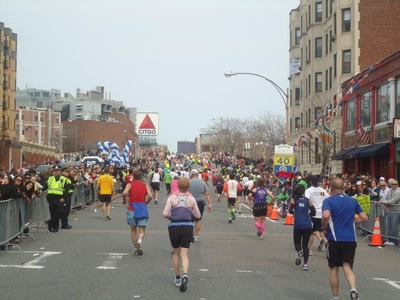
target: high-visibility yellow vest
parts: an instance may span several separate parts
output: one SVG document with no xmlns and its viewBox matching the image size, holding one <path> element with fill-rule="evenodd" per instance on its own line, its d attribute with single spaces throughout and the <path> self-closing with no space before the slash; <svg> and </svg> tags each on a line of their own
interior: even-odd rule
<svg viewBox="0 0 400 300">
<path fill-rule="evenodd" d="M 71 185 L 72 184 L 71 180 L 67 177 L 65 177 L 66 181 L 66 183 Z M 68 191 L 69 194 L 72 194 L 74 190 L 72 186 L 71 187 Z"/>
<path fill-rule="evenodd" d="M 56 181 L 55 176 L 50 176 L 47 182 L 48 188 L 48 194 L 59 195 L 63 195 L 64 193 L 64 186 L 66 179 L 64 176 L 60 176 L 60 180 Z"/>
</svg>

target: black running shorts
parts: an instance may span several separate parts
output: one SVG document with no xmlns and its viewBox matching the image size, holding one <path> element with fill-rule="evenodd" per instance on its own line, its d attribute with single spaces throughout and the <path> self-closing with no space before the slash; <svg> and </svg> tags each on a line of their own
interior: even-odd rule
<svg viewBox="0 0 400 300">
<path fill-rule="evenodd" d="M 235 206 L 236 202 L 236 198 L 228 198 L 228 205 Z"/>
<path fill-rule="evenodd" d="M 183 226 L 169 226 L 168 228 L 171 245 L 174 248 L 178 248 L 180 247 L 185 248 L 189 248 L 193 235 L 193 226 L 185 225 L 181 225 Z"/>
<path fill-rule="evenodd" d="M 356 248 L 357 248 L 357 242 L 340 242 L 329 240 L 327 246 L 326 252 L 326 256 L 328 260 L 328 264 L 330 268 L 337 267 L 341 267 L 344 261 L 350 264 L 352 269 L 353 266 Z"/>
<path fill-rule="evenodd" d="M 111 195 L 99 195 L 99 199 L 101 203 L 105 203 L 109 204 L 111 201 Z"/>
<path fill-rule="evenodd" d="M 255 203 L 253 209 L 253 216 L 256 217 L 266 216 L 267 214 L 267 204 L 265 203 Z"/>
<path fill-rule="evenodd" d="M 196 201 L 201 215 L 200 218 L 195 218 L 192 214 L 192 220 L 193 222 L 199 220 L 201 220 L 203 215 L 205 204 L 205 202 L 203 201 Z"/>
<path fill-rule="evenodd" d="M 313 232 L 319 231 L 320 233 L 322 230 L 322 225 L 321 218 L 315 218 L 311 217 L 311 220 L 313 224 Z"/>
<path fill-rule="evenodd" d="M 216 187 L 217 191 L 217 194 L 220 195 L 222 194 L 223 188 L 222 186 L 218 186 Z"/>
</svg>

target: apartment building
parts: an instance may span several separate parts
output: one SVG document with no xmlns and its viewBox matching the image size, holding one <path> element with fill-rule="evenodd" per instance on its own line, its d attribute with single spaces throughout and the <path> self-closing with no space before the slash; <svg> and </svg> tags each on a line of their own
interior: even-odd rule
<svg viewBox="0 0 400 300">
<path fill-rule="evenodd" d="M 400 44 L 399 24 L 400 1 L 338 0 L 300 0 L 299 6 L 290 12 L 290 41 L 289 56 L 291 68 L 289 77 L 290 83 L 288 118 L 288 143 L 296 146 L 295 157 L 298 170 L 312 172 L 313 174 L 342 172 L 344 165 L 341 160 L 332 159 L 333 155 L 341 151 L 344 134 L 342 130 L 342 106 L 337 104 L 342 96 L 342 83 L 369 66 L 396 51 Z"/>
</svg>

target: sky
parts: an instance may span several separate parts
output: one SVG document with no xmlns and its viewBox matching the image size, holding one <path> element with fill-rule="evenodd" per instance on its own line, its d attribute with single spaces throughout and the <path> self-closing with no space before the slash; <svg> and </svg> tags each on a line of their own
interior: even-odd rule
<svg viewBox="0 0 400 300">
<path fill-rule="evenodd" d="M 84 91 L 94 90 L 96 86 L 104 86 L 107 93 L 111 93 L 112 99 L 124 102 L 125 107 L 136 107 L 139 112 L 159 112 L 159 127 L 158 144 L 168 145 L 170 151 L 177 151 L 177 141 L 192 141 L 216 118 L 256 118 L 259 111 L 270 111 L 284 118 L 285 105 L 273 85 L 258 77 L 242 74 L 227 79 L 223 74 L 228 71 L 260 74 L 272 80 L 285 91 L 289 85 L 289 12 L 300 4 L 298 0 L 68 0 L 0 0 L 0 21 L 18 35 L 17 85 L 21 90 L 27 87 L 47 90 L 56 89 L 75 95 L 77 87 Z"/>
</svg>

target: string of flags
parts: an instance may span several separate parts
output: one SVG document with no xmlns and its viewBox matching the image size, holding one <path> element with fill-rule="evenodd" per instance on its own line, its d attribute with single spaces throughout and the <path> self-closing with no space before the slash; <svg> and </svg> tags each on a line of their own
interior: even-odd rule
<svg viewBox="0 0 400 300">
<path fill-rule="evenodd" d="M 320 116 L 311 124 L 310 129 L 314 130 L 318 136 L 326 142 L 331 143 L 333 140 L 334 134 L 326 124 L 328 122 L 333 118 L 343 106 L 346 101 L 350 99 L 355 91 L 359 89 L 361 84 L 365 78 L 379 66 L 380 62 L 377 62 L 362 72 L 359 73 L 350 80 L 344 87 L 340 86 L 334 94 L 332 100 L 325 106 L 321 116 Z M 294 151 L 303 145 L 307 145 L 307 140 L 314 138 L 309 129 L 306 132 L 300 135 L 297 141 L 293 145 Z M 360 140 L 366 143 L 371 143 L 371 139 L 360 123 L 360 128 L 357 132 L 360 136 Z M 321 125 L 321 130 L 317 129 Z"/>
</svg>

